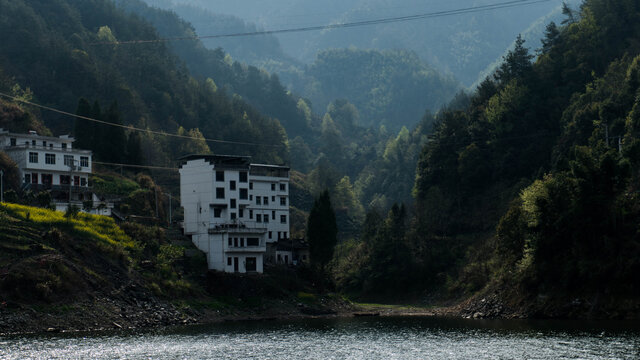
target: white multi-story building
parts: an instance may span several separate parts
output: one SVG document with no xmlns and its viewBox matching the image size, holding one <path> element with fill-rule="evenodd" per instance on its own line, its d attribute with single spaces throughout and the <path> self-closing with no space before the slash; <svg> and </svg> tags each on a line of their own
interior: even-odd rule
<svg viewBox="0 0 640 360">
<path fill-rule="evenodd" d="M 89 187 L 89 176 L 92 170 L 92 151 L 75 149 L 72 145 L 75 139 L 67 135 L 56 137 L 42 136 L 33 131 L 26 134 L 12 133 L 0 128 L 0 149 L 6 153 L 16 162 L 22 182 L 22 188 L 34 191 L 50 191 L 57 209 L 62 210 L 66 209 L 69 202 L 82 208 L 82 202 L 88 200 L 96 200 Z"/>
<path fill-rule="evenodd" d="M 180 169 L 180 182 L 181 204 L 184 210 L 184 233 L 190 235 L 195 245 L 207 255 L 209 269 L 230 272 L 246 273 L 263 271 L 265 261 L 274 261 L 277 241 L 281 239 L 288 239 L 290 235 L 289 200 L 289 167 L 250 163 L 250 157 L 219 155 L 191 155 L 181 159 L 184 161 Z"/>
</svg>

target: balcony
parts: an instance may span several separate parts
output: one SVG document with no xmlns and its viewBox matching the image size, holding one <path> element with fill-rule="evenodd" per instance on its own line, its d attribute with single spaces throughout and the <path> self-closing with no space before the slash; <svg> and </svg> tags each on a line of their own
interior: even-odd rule
<svg viewBox="0 0 640 360">
<path fill-rule="evenodd" d="M 4 146 L 3 149 L 4 151 L 15 150 L 23 150 L 28 149 L 48 151 L 79 154 L 87 155 L 91 155 L 93 153 L 89 150 L 84 150 L 73 148 L 64 148 L 56 146 L 57 147 L 43 146 L 39 145 L 23 144 L 18 144 L 14 145 Z"/>
<path fill-rule="evenodd" d="M 236 242 L 237 238 L 236 237 L 230 246 L 228 242 L 225 243 L 224 248 L 224 253 L 262 253 L 266 252 L 266 241 L 262 238 L 254 238 L 254 240 L 258 240 L 257 245 L 253 244 L 254 245 L 249 245 L 249 238 L 243 238 L 242 244 L 246 246 L 235 246 L 241 244 Z"/>
<path fill-rule="evenodd" d="M 245 234 L 263 234 L 267 232 L 267 228 L 261 227 L 257 227 L 253 226 L 253 223 L 244 223 L 239 221 L 235 221 L 237 222 L 222 224 L 211 224 L 208 230 L 208 234 L 220 234 L 224 233 Z"/>
</svg>

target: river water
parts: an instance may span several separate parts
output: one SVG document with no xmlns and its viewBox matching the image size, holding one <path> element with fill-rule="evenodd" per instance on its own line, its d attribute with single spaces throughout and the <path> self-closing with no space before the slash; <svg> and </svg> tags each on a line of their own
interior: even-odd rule
<svg viewBox="0 0 640 360">
<path fill-rule="evenodd" d="M 287 321 L 243 322 L 169 329 L 148 332 L 39 335 L 0 337 L 0 359 L 386 359 L 629 359 L 640 358 L 640 325 L 636 322 L 594 322 L 495 320 L 472 320 L 410 317 L 400 318 L 366 318 L 322 319 Z"/>
</svg>

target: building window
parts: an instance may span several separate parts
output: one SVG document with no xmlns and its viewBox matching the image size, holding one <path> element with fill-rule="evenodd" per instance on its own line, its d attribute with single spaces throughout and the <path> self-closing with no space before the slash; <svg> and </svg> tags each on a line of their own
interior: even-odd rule
<svg viewBox="0 0 640 360">
<path fill-rule="evenodd" d="M 275 196 L 272 196 L 271 200 L 274 204 L 276 200 L 275 201 Z"/>
<path fill-rule="evenodd" d="M 31 145 L 35 147 L 36 145 L 36 140 L 32 140 Z"/>
<path fill-rule="evenodd" d="M 38 174 L 36 173 L 32 173 L 32 184 L 38 184 Z"/>
<path fill-rule="evenodd" d="M 225 197 L 225 192 L 223 187 L 220 187 L 216 188 L 216 198 L 219 199 L 224 199 Z"/>
<path fill-rule="evenodd" d="M 46 155 L 45 153 L 45 163 L 48 164 L 55 165 L 55 159 L 56 161 L 55 154 L 51 154 L 47 153 Z"/>
<path fill-rule="evenodd" d="M 68 175 L 60 175 L 60 181 L 61 185 L 70 185 L 71 181 L 71 177 Z"/>
<path fill-rule="evenodd" d="M 249 200 L 252 201 L 253 201 L 253 195 L 249 195 Z"/>
<path fill-rule="evenodd" d="M 244 238 L 240 238 L 240 247 L 244 247 Z"/>
<path fill-rule="evenodd" d="M 236 190 L 236 181 L 230 181 L 230 190 Z"/>
<path fill-rule="evenodd" d="M 232 259 L 233 258 L 229 257 L 227 259 L 227 265 L 230 266 L 232 265 Z"/>
<path fill-rule="evenodd" d="M 36 152 L 29 152 L 29 162 L 32 163 L 38 163 L 38 153 Z"/>
<path fill-rule="evenodd" d="M 276 216 L 276 211 L 272 211 L 272 220 L 275 220 Z"/>
<path fill-rule="evenodd" d="M 283 232 L 283 238 L 286 239 L 287 239 L 287 232 Z"/>
<path fill-rule="evenodd" d="M 245 210 L 241 209 L 239 211 L 239 218 L 243 218 L 244 216 L 244 211 Z"/>
<path fill-rule="evenodd" d="M 271 239 L 272 239 L 272 231 L 269 231 L 268 234 L 268 238 Z"/>
<path fill-rule="evenodd" d="M 27 184 L 31 183 L 31 174 L 25 174 L 25 176 L 24 183 Z"/>
<path fill-rule="evenodd" d="M 53 143 L 50 143 L 49 146 L 51 148 L 53 148 Z"/>
<path fill-rule="evenodd" d="M 253 219 L 253 210 L 249 210 L 249 219 Z"/>
<path fill-rule="evenodd" d="M 89 158 L 87 157 L 81 156 L 80 159 L 80 166 L 83 167 L 88 167 L 89 165 Z"/>
<path fill-rule="evenodd" d="M 282 183 L 278 186 L 280 186 L 280 191 L 286 191 L 286 184 Z"/>
<path fill-rule="evenodd" d="M 82 186 L 86 186 L 87 184 L 87 179 L 85 178 L 81 178 L 81 183 L 80 185 Z"/>
<path fill-rule="evenodd" d="M 230 208 L 235 209 L 236 207 L 236 199 L 231 199 L 230 202 Z"/>
<path fill-rule="evenodd" d="M 257 196 L 256 197 L 256 205 L 261 205 L 261 197 Z"/>
<path fill-rule="evenodd" d="M 61 145 L 62 149 L 67 149 L 67 143 L 62 143 Z"/>
<path fill-rule="evenodd" d="M 276 190 L 276 185 L 277 184 L 273 183 L 271 185 L 271 190 L 274 191 Z"/>
<path fill-rule="evenodd" d="M 243 183 L 247 183 L 248 181 L 248 176 L 247 172 L 240 172 L 239 175 L 239 182 Z"/>
<path fill-rule="evenodd" d="M 286 224 L 287 220 L 286 217 L 287 219 L 286 215 L 281 215 L 280 219 L 281 223 Z"/>
<path fill-rule="evenodd" d="M 64 155 L 64 165 L 67 166 L 71 167 L 73 164 L 74 160 L 74 156 L 70 155 Z"/>
<path fill-rule="evenodd" d="M 17 143 L 16 138 L 11 138 L 10 141 L 10 146 L 16 146 Z"/>
<path fill-rule="evenodd" d="M 277 234 L 277 238 L 279 241 L 282 237 L 281 236 L 281 232 L 278 232 Z"/>
<path fill-rule="evenodd" d="M 231 220 L 235 220 L 237 217 L 236 213 L 234 212 L 233 212 L 229 215 L 231 215 L 230 218 L 231 216 Z"/>
<path fill-rule="evenodd" d="M 285 197 L 281 197 L 280 200 L 280 205 L 282 206 L 286 206 L 286 199 Z"/>
<path fill-rule="evenodd" d="M 249 189 L 252 190 L 253 190 L 253 182 L 250 182 L 249 185 Z"/>
<path fill-rule="evenodd" d="M 269 222 L 269 218 L 267 214 L 266 213 L 263 217 L 264 223 L 268 223 Z"/>
<path fill-rule="evenodd" d="M 266 195 L 263 199 L 263 201 L 264 205 L 268 205 L 269 204 L 269 200 L 267 196 Z"/>
<path fill-rule="evenodd" d="M 239 193 L 239 198 L 242 200 L 247 200 L 248 198 L 248 189 L 244 188 L 240 188 Z"/>
<path fill-rule="evenodd" d="M 43 147 L 46 147 L 47 146 L 47 142 L 45 141 L 43 141 L 42 144 Z"/>
<path fill-rule="evenodd" d="M 228 246 L 231 247 L 232 245 L 232 238 L 229 237 L 228 240 Z"/>
<path fill-rule="evenodd" d="M 216 181 L 220 182 L 224 182 L 224 171 L 216 171 Z"/>
<path fill-rule="evenodd" d="M 262 215 L 260 214 L 256 214 L 256 222 L 261 223 L 262 221 Z"/>
<path fill-rule="evenodd" d="M 259 238 L 247 238 L 247 246 L 259 246 Z"/>
<path fill-rule="evenodd" d="M 221 216 L 222 209 L 218 208 L 214 208 L 214 218 L 220 218 Z"/>
</svg>

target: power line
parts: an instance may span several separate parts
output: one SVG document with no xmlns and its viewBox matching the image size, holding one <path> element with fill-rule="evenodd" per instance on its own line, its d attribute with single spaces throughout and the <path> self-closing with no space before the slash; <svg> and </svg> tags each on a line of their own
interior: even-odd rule
<svg viewBox="0 0 640 360">
<path fill-rule="evenodd" d="M 283 29 L 258 31 L 226 34 L 195 36 L 164 38 L 145 40 L 110 41 L 90 43 L 89 45 L 104 45 L 137 44 L 152 43 L 176 41 L 221 38 L 240 37 L 277 34 L 314 31 L 375 25 L 418 20 L 471 13 L 523 6 L 552 1 L 550 0 L 512 0 L 504 2 L 478 6 L 449 10 L 395 17 L 384 18 L 343 23 Z"/>
<path fill-rule="evenodd" d="M 1 96 L 23 103 L 43 109 L 64 115 L 110 126 L 118 127 L 133 131 L 136 131 L 151 134 L 172 137 L 176 138 L 203 141 L 226 144 L 255 146 L 274 147 L 280 147 L 285 145 L 269 144 L 265 144 L 246 142 L 242 142 L 221 140 L 195 137 L 191 136 L 174 134 L 148 129 L 138 128 L 121 124 L 116 124 L 97 119 L 92 118 L 75 114 L 38 104 L 6 94 L 0 92 L 0 96 Z"/>
</svg>

